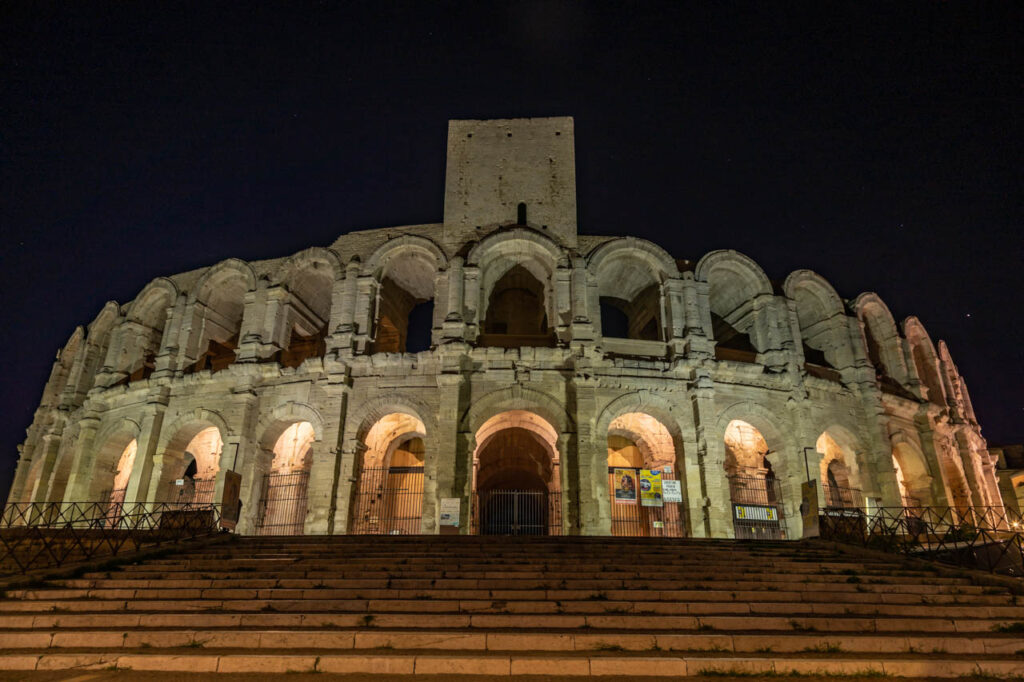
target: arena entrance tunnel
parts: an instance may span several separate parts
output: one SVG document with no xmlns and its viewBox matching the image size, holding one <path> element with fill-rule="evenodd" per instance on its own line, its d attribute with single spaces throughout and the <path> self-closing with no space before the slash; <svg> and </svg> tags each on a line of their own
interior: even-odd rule
<svg viewBox="0 0 1024 682">
<path fill-rule="evenodd" d="M 511 410 L 492 417 L 477 432 L 477 446 L 474 456 L 474 495 L 472 532 L 481 535 L 561 535 L 561 500 L 556 431 L 548 422 L 534 414 L 523 410 Z"/>
</svg>

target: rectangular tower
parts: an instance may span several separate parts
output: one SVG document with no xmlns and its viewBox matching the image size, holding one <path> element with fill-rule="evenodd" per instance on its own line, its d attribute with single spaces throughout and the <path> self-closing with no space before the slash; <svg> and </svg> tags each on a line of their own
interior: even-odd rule
<svg viewBox="0 0 1024 682">
<path fill-rule="evenodd" d="M 573 119 L 569 117 L 449 121 L 444 218 L 444 240 L 451 245 L 479 239 L 498 228 L 519 223 L 525 210 L 525 222 L 530 227 L 547 234 L 560 244 L 572 247 L 576 245 L 577 225 Z"/>
</svg>

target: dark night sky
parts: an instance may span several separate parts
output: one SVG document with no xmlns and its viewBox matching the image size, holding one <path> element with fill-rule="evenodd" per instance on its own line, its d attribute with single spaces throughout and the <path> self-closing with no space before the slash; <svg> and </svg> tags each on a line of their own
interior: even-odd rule
<svg viewBox="0 0 1024 682">
<path fill-rule="evenodd" d="M 106 300 L 129 301 L 153 277 L 209 265 L 227 257 L 268 259 L 329 242 L 349 230 L 441 221 L 447 119 L 561 115 L 575 116 L 580 232 L 648 236 L 678 257 L 697 258 L 711 249 L 732 248 L 748 253 L 776 280 L 803 266 L 823 273 L 846 299 L 874 289 L 899 319 L 918 314 L 934 339 L 945 338 L 969 386 L 984 433 L 991 443 L 1024 441 L 1022 270 L 1021 82 L 1021 4 L 890 3 L 738 4 L 428 3 L 204 4 L 4 2 L 0 7 L 0 229 L 3 237 L 0 320 L 0 491 L 7 490 L 17 451 L 37 405 L 54 356 L 77 325 L 90 322 Z"/>
</svg>

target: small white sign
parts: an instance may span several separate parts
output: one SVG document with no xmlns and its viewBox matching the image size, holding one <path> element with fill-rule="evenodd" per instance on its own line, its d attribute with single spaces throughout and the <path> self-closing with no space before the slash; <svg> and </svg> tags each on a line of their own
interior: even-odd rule
<svg viewBox="0 0 1024 682">
<path fill-rule="evenodd" d="M 175 486 L 183 486 L 184 484 L 184 479 L 182 478 L 180 479 L 176 479 L 175 484 Z"/>
<path fill-rule="evenodd" d="M 461 498 L 442 498 L 440 505 L 440 526 L 459 526 Z"/>
<path fill-rule="evenodd" d="M 681 485 L 681 482 L 677 480 L 663 479 L 662 482 L 662 493 L 664 502 L 682 503 Z"/>
<path fill-rule="evenodd" d="M 670 465 L 665 465 L 662 467 L 664 473 L 669 474 L 667 473 L 672 473 L 673 469 L 674 468 Z"/>
</svg>

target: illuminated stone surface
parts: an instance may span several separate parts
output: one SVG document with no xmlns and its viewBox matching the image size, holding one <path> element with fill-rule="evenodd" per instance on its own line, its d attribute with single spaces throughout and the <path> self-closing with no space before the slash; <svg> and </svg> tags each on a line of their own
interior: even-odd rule
<svg viewBox="0 0 1024 682">
<path fill-rule="evenodd" d="M 686 534 L 729 538 L 733 532 L 727 472 L 775 477 L 781 486 L 788 536 L 800 536 L 799 488 L 807 475 L 853 494 L 856 505 L 899 506 L 904 502 L 964 508 L 1001 504 L 994 468 L 963 381 L 944 343 L 934 344 L 916 317 L 897 325 L 882 299 L 870 292 L 844 301 L 823 277 L 802 269 L 773 284 L 753 260 L 729 249 L 712 252 L 695 261 L 677 259 L 649 240 L 577 234 L 573 124 L 571 118 L 455 122 L 450 125 L 444 222 L 355 232 L 288 257 L 249 263 L 234 259 L 152 281 L 131 303 L 109 303 L 61 349 L 22 449 L 11 501 L 97 500 L 121 486 L 128 502 L 182 499 L 181 478 L 213 479 L 218 500 L 226 469 L 243 474 L 241 533 L 253 532 L 259 521 L 264 474 L 309 471 L 305 533 L 346 533 L 366 469 L 424 469 L 416 530 L 436 534 L 441 499 L 462 498 L 461 532 L 467 532 L 473 488 L 531 480 L 561 495 L 563 534 L 609 534 L 612 521 L 608 466 L 672 467 L 683 488 Z"/>
</svg>

